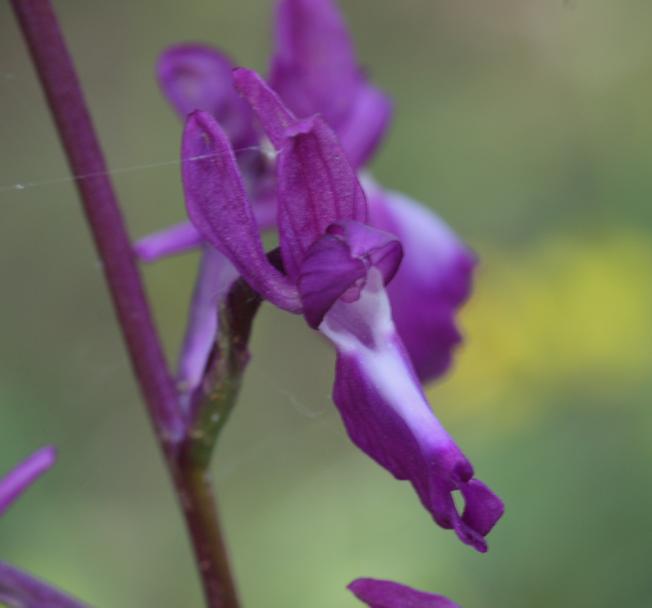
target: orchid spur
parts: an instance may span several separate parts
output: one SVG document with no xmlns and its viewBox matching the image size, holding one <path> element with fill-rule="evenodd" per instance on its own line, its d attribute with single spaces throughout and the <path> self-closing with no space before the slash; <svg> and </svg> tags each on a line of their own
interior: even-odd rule
<svg viewBox="0 0 652 608">
<path fill-rule="evenodd" d="M 502 502 L 481 482 L 474 479 L 472 466 L 432 413 L 392 320 L 390 303 L 385 288 L 397 271 L 403 252 L 398 239 L 369 225 L 366 199 L 355 173 L 331 128 L 318 116 L 298 120 L 256 73 L 240 68 L 234 72 L 235 85 L 249 101 L 278 154 L 276 160 L 277 205 L 282 273 L 265 256 L 254 215 L 227 136 L 211 115 L 200 111 L 190 115 L 183 135 L 182 156 L 201 159 L 183 165 L 182 174 L 188 214 L 203 239 L 228 258 L 245 280 L 268 301 L 290 312 L 303 314 L 308 324 L 330 340 L 338 351 L 333 396 L 353 443 L 398 478 L 411 481 L 423 504 L 440 526 L 454 529 L 461 540 L 482 552 L 486 551 L 485 537 L 502 514 Z M 462 515 L 457 513 L 453 497 L 455 490 L 462 494 L 467 504 Z"/>
</svg>

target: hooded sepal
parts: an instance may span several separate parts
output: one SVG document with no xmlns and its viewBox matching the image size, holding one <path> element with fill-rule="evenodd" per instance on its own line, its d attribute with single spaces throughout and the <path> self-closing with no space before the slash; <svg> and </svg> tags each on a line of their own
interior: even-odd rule
<svg viewBox="0 0 652 608">
<path fill-rule="evenodd" d="M 385 284 L 389 283 L 396 272 L 402 257 L 402 248 L 400 243 L 394 236 L 361 223 L 349 220 L 334 223 L 326 229 L 326 234 L 312 245 L 302 262 L 298 282 L 299 292 L 302 300 L 304 315 L 310 327 L 317 329 L 326 313 L 340 297 L 347 302 L 357 300 L 364 285 L 369 269 L 374 266 L 380 270 Z"/>
</svg>

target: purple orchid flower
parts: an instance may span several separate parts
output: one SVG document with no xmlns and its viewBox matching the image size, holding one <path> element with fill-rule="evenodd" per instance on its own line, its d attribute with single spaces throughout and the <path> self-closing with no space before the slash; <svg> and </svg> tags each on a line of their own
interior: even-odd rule
<svg viewBox="0 0 652 608">
<path fill-rule="evenodd" d="M 333 0 L 281 0 L 277 6 L 276 31 L 276 50 L 271 60 L 269 81 L 295 115 L 304 117 L 319 113 L 335 131 L 352 165 L 358 170 L 369 160 L 385 135 L 391 119 L 391 104 L 387 96 L 369 83 L 357 62 L 350 34 Z M 461 337 L 455 322 L 455 314 L 470 292 L 474 256 L 451 230 L 427 208 L 400 195 L 383 191 L 370 180 L 365 180 L 371 225 L 395 233 L 404 244 L 404 259 L 389 292 L 395 322 L 421 381 L 432 380 L 446 371 Z M 211 113 L 224 129 L 235 149 L 245 185 L 253 201 L 254 214 L 261 228 L 273 228 L 276 216 L 273 183 L 265 157 L 252 148 L 259 140 L 251 121 L 251 111 L 234 90 L 230 74 L 231 62 L 222 52 L 203 45 L 187 44 L 172 47 L 163 53 L 158 63 L 158 80 L 165 95 L 182 119 L 193 109 Z M 200 271 L 195 294 L 213 294 L 211 307 L 193 300 L 185 345 L 196 345 L 197 351 L 183 350 L 179 364 L 179 382 L 190 389 L 198 384 L 217 327 L 213 319 L 220 295 L 210 285 L 217 280 Z M 184 223 L 146 238 L 136 244 L 136 253 L 145 262 L 202 245 L 202 239 L 190 224 Z M 183 163 L 196 162 L 192 157 L 184 157 Z"/>
<path fill-rule="evenodd" d="M 51 446 L 47 446 L 40 449 L 21 462 L 4 477 L 0 481 L 0 515 L 2 515 L 17 498 L 43 474 L 54 465 L 56 458 L 56 449 Z"/>
<path fill-rule="evenodd" d="M 358 168 L 367 162 L 381 141 L 391 119 L 391 105 L 386 96 L 369 84 L 357 61 L 349 32 L 333 0 L 280 0 L 277 15 L 277 48 L 271 62 L 270 83 L 288 106 L 300 117 L 320 113 L 337 133 L 353 165 Z M 454 348 L 462 339 L 455 322 L 455 314 L 470 292 L 474 256 L 445 224 L 426 207 L 396 193 L 385 192 L 369 179 L 363 185 L 368 198 L 371 226 L 397 234 L 404 246 L 404 260 L 389 291 L 394 320 L 420 379 L 426 381 L 436 378 L 448 369 Z"/>
<path fill-rule="evenodd" d="M 276 269 L 265 256 L 255 218 L 228 137 L 211 115 L 200 111 L 190 115 L 184 132 L 182 154 L 203 159 L 183 165 L 182 176 L 189 217 L 204 239 L 230 260 L 240 274 L 263 297 L 284 310 L 303 314 L 311 328 L 317 329 L 335 345 L 337 357 L 333 396 L 352 441 L 398 479 L 410 481 L 427 509 L 440 526 L 454 529 L 462 541 L 486 552 L 485 537 L 502 514 L 503 504 L 485 485 L 474 479 L 472 466 L 433 414 L 394 324 L 385 285 L 391 281 L 402 258 L 402 246 L 396 237 L 369 225 L 366 198 L 355 173 L 333 131 L 320 116 L 298 120 L 256 73 L 241 68 L 234 72 L 235 85 L 248 100 L 277 151 L 276 168 L 279 237 L 284 273 Z M 466 505 L 462 516 L 457 512 L 453 498 L 455 490 L 463 495 Z"/>
<path fill-rule="evenodd" d="M 457 604 L 442 596 L 416 590 L 407 586 L 392 581 L 367 578 L 361 578 L 352 582 L 348 588 L 358 599 L 367 604 L 369 608 L 460 608 Z"/>
</svg>

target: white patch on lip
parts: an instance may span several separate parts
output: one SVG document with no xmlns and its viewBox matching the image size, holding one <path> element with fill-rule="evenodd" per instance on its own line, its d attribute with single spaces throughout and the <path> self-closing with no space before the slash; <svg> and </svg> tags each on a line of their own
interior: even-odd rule
<svg viewBox="0 0 652 608">
<path fill-rule="evenodd" d="M 361 373 L 374 387 L 382 399 L 409 427 L 419 442 L 426 446 L 440 445 L 452 441 L 448 434 L 432 412 L 406 356 L 401 350 L 400 341 L 392 320 L 390 304 L 384 287 L 381 273 L 373 267 L 368 273 L 366 284 L 358 300 L 352 303 L 338 301 L 326 315 L 319 329 L 335 346 L 340 353 L 354 358 L 360 367 Z"/>
</svg>

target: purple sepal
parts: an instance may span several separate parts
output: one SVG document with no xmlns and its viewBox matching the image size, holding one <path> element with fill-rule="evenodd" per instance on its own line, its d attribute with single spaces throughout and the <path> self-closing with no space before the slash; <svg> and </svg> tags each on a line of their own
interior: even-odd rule
<svg viewBox="0 0 652 608">
<path fill-rule="evenodd" d="M 269 81 L 273 88 L 297 116 L 304 117 L 319 111 L 330 124 L 338 124 L 346 116 L 360 77 L 352 41 L 340 12 L 331 0 L 281 0 L 277 7 L 276 26 L 276 49 L 272 59 Z"/>
<path fill-rule="evenodd" d="M 278 215 L 279 237 L 285 270 L 290 278 L 297 279 L 302 261 L 311 245 L 323 235 L 331 224 L 340 220 L 353 220 L 365 223 L 367 218 L 367 206 L 365 196 L 354 171 L 343 152 L 335 134 L 319 116 L 295 122 L 286 132 L 288 142 L 280 151 L 277 161 Z"/>
<path fill-rule="evenodd" d="M 236 86 L 251 104 L 268 136 L 279 152 L 277 159 L 278 222 L 281 248 L 285 271 L 293 281 L 298 277 L 300 266 L 309 248 L 325 233 L 328 226 L 339 220 L 366 221 L 367 209 L 365 197 L 354 170 L 347 159 L 333 130 L 318 116 L 297 120 L 278 97 L 255 72 L 242 68 L 233 71 Z"/>
<path fill-rule="evenodd" d="M 286 140 L 285 131 L 297 120 L 281 100 L 276 92 L 271 89 L 255 71 L 244 68 L 236 68 L 233 72 L 235 87 L 246 100 L 258 117 L 267 136 L 276 150 L 281 149 Z"/>
<path fill-rule="evenodd" d="M 179 359 L 177 380 L 180 393 L 189 394 L 200 384 L 210 352 L 215 342 L 218 330 L 218 308 L 238 274 L 235 268 L 225 256 L 207 244 L 203 251 L 190 308 L 189 319 Z"/>
<path fill-rule="evenodd" d="M 301 307 L 296 287 L 269 263 L 263 249 L 258 228 L 251 205 L 246 195 L 233 152 L 226 135 L 212 116 L 204 112 L 194 112 L 188 118 L 184 132 L 182 146 L 182 157 L 196 157 L 196 162 L 182 164 L 182 178 L 188 214 L 192 222 L 204 239 L 229 259 L 248 282 L 262 296 L 281 308 L 295 312 L 301 311 Z"/>
<path fill-rule="evenodd" d="M 361 84 L 351 102 L 350 112 L 345 120 L 338 125 L 336 130 L 342 146 L 346 152 L 352 165 L 357 168 L 364 166 L 377 149 L 391 122 L 392 114 L 392 104 L 388 97 L 371 85 Z"/>
<path fill-rule="evenodd" d="M 53 587 L 18 569 L 0 561 L 0 604 L 18 608 L 87 608 L 87 605 L 67 595 Z"/>
<path fill-rule="evenodd" d="M 355 301 L 359 296 L 369 269 L 375 267 L 380 269 L 385 285 L 392 279 L 400 263 L 402 255 L 402 248 L 400 243 L 394 236 L 355 221 L 343 221 L 330 225 L 325 234 L 310 247 L 302 263 L 298 283 L 305 318 L 310 326 L 317 329 L 324 316 L 338 298 L 342 298 L 346 301 Z"/>
<path fill-rule="evenodd" d="M 236 148 L 255 145 L 258 137 L 252 125 L 252 116 L 250 108 L 243 101 L 233 87 L 232 74 L 233 65 L 230 59 L 220 51 L 209 46 L 198 44 L 179 44 L 169 48 L 160 55 L 157 65 L 157 78 L 161 89 L 183 121 L 193 111 L 199 110 L 208 112 L 218 121 Z"/>
<path fill-rule="evenodd" d="M 361 449 L 398 479 L 411 482 L 424 505 L 439 525 L 447 529 L 454 529 L 461 540 L 483 553 L 488 549 L 484 538 L 503 513 L 502 502 L 486 487 L 473 480 L 473 467 L 432 412 L 392 321 L 389 302 L 380 272 L 372 267 L 358 301 L 348 303 L 339 299 L 326 315 L 319 329 L 337 348 L 337 360 L 333 396 L 352 441 Z M 466 500 L 466 511 L 461 517 L 457 511 L 453 497 L 454 491 L 460 491 Z"/>
<path fill-rule="evenodd" d="M 465 504 L 465 508 L 462 515 L 462 520 L 466 526 L 474 530 L 482 536 L 486 536 L 503 514 L 504 510 L 504 505 L 501 499 L 494 494 L 484 483 L 473 478 L 471 481 L 461 487 L 461 492 L 464 498 Z"/>
<path fill-rule="evenodd" d="M 157 261 L 163 258 L 188 252 L 199 247 L 203 241 L 202 237 L 190 221 L 184 221 L 141 238 L 134 245 L 134 252 L 140 261 L 148 263 Z M 276 199 L 272 196 L 257 199 L 253 207 L 253 211 L 260 231 L 268 230 L 276 227 Z"/>
<path fill-rule="evenodd" d="M 369 578 L 360 578 L 349 584 L 347 588 L 360 600 L 370 608 L 460 608 L 459 605 L 442 596 L 421 591 L 412 588 L 392 581 Z"/>
<path fill-rule="evenodd" d="M 56 458 L 56 451 L 54 447 L 50 446 L 46 446 L 37 451 L 20 463 L 4 477 L 0 481 L 0 515 L 2 515 L 11 504 L 30 486 L 45 472 L 54 465 Z"/>
<path fill-rule="evenodd" d="M 404 246 L 404 258 L 400 268 L 388 289 L 394 322 L 420 379 L 425 382 L 438 377 L 448 369 L 455 348 L 462 340 L 455 317 L 459 309 L 469 296 L 472 285 L 473 271 L 476 261 L 474 254 L 432 210 L 400 194 L 382 190 L 368 179 L 363 183 L 368 197 L 370 222 L 373 226 L 396 235 Z"/>
<path fill-rule="evenodd" d="M 185 221 L 175 225 L 139 239 L 134 246 L 134 251 L 139 259 L 144 262 L 153 262 L 165 257 L 186 252 L 199 246 L 202 241 L 200 234 L 190 222 Z"/>
<path fill-rule="evenodd" d="M 338 134 L 353 166 L 357 167 L 368 158 L 381 139 L 390 119 L 391 105 L 383 94 L 369 85 L 362 70 L 357 63 L 354 48 L 345 23 L 335 3 L 330 0 L 282 0 L 278 6 L 276 31 L 277 47 L 272 59 L 269 80 L 272 87 L 297 116 L 304 117 L 319 113 Z"/>
</svg>

